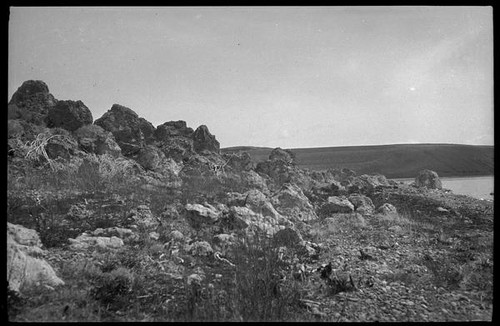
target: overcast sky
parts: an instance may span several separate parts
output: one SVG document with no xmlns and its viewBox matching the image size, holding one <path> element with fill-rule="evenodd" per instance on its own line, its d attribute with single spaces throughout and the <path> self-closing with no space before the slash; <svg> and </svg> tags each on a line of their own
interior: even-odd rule
<svg viewBox="0 0 500 326">
<path fill-rule="evenodd" d="M 161 7 L 157 8 L 73 7 L 11 8 L 9 27 L 9 99 L 25 80 L 43 80 L 58 100 L 82 100 L 97 120 L 115 103 L 127 106 L 156 126 L 170 120 L 184 120 L 194 129 L 204 123 L 224 147 L 243 145 L 291 148 L 406 143 L 452 143 L 493 145 L 493 32 L 492 7 Z"/>
</svg>

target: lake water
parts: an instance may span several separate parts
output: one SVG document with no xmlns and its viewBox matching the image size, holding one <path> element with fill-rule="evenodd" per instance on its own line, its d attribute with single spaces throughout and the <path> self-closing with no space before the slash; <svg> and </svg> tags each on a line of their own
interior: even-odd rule
<svg viewBox="0 0 500 326">
<path fill-rule="evenodd" d="M 494 176 L 483 176 L 479 177 L 461 177 L 453 178 L 445 177 L 441 178 L 443 188 L 452 190 L 453 193 L 458 194 L 467 195 L 472 197 L 493 200 L 494 196 L 489 194 L 494 192 Z M 405 179 L 395 179 L 393 180 L 409 183 L 414 181 L 414 179 L 403 178 Z"/>
</svg>

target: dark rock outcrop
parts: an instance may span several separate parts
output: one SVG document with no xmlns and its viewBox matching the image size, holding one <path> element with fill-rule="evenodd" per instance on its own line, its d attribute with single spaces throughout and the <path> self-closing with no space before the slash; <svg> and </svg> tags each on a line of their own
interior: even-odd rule
<svg viewBox="0 0 500 326">
<path fill-rule="evenodd" d="M 205 150 L 218 153 L 220 152 L 220 145 L 215 136 L 210 133 L 207 126 L 201 124 L 196 130 L 193 135 L 193 146 L 195 151 L 200 153 Z"/>
<path fill-rule="evenodd" d="M 185 121 L 180 120 L 178 121 L 172 121 L 166 122 L 158 126 L 157 127 L 154 133 L 155 138 L 160 141 L 164 141 L 170 138 L 180 136 L 191 138 L 194 132 L 193 128 L 188 127 Z"/>
<path fill-rule="evenodd" d="M 70 101 L 72 100 L 62 101 L 61 100 L 48 112 L 47 121 L 47 127 L 51 128 L 55 127 L 59 127 L 65 129 L 69 131 L 74 131 L 83 126 L 92 124 L 93 118 L 91 112 L 88 108 L 82 101 Z"/>
<path fill-rule="evenodd" d="M 93 153 L 99 155 L 108 154 L 116 157 L 121 154 L 121 150 L 115 140 L 113 135 L 109 132 L 97 125 L 86 125 L 76 130 L 74 134 L 77 140 L 79 145 L 82 150 L 89 153 Z"/>
<path fill-rule="evenodd" d="M 13 95 L 8 105 L 8 119 L 21 119 L 37 125 L 45 125 L 47 116 L 50 110 L 55 107 L 57 101 L 49 91 L 48 86 L 42 81 L 29 80 L 24 82 Z"/>
<path fill-rule="evenodd" d="M 194 133 L 193 129 L 187 126 L 185 121 L 180 120 L 178 121 L 172 121 L 166 122 L 156 128 L 154 135 L 156 140 L 157 145 L 167 157 L 170 157 L 178 162 L 185 158 L 189 157 L 190 155 L 194 154 L 193 141 L 192 137 Z"/>
<path fill-rule="evenodd" d="M 423 187 L 431 189 L 442 189 L 442 184 L 437 173 L 434 171 L 426 169 L 419 172 L 419 173 L 415 180 L 415 185 L 418 187 Z"/>
<path fill-rule="evenodd" d="M 154 133 L 155 129 L 153 125 L 143 118 L 141 118 L 132 110 L 126 107 L 116 104 L 114 104 L 111 109 L 93 123 L 112 133 L 121 149 L 123 155 L 128 156 L 135 154 L 144 146 L 154 141 Z"/>
</svg>

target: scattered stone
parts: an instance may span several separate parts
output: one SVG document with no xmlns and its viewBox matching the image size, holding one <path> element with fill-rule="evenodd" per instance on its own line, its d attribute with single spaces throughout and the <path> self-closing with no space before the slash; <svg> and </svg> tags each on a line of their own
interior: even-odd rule
<svg viewBox="0 0 500 326">
<path fill-rule="evenodd" d="M 377 210 L 378 213 L 385 215 L 392 215 L 397 214 L 397 209 L 393 205 L 388 203 L 384 203 L 384 204 L 380 206 Z"/>
</svg>

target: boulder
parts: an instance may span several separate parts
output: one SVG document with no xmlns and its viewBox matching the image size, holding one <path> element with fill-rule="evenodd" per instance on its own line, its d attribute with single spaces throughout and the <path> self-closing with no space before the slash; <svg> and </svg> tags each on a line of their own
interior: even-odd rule
<svg viewBox="0 0 500 326">
<path fill-rule="evenodd" d="M 7 223 L 7 279 L 10 289 L 19 293 L 21 287 L 27 287 L 35 285 L 44 285 L 50 287 L 64 285 L 64 281 L 57 276 L 54 270 L 47 261 L 41 258 L 43 252 L 40 239 L 36 231 L 15 224 Z"/>
<path fill-rule="evenodd" d="M 91 112 L 88 108 L 82 101 L 73 101 L 69 100 L 65 101 L 60 100 L 53 108 L 49 110 L 47 118 L 47 127 L 51 128 L 58 127 L 65 129 L 69 131 L 74 131 L 83 126 L 92 124 L 93 120 Z"/>
<path fill-rule="evenodd" d="M 195 131 L 192 137 L 193 139 L 193 147 L 196 152 L 209 151 L 219 153 L 220 151 L 220 145 L 215 136 L 210 133 L 206 125 L 200 125 Z"/>
<path fill-rule="evenodd" d="M 347 199 L 343 197 L 332 196 L 328 197 L 327 201 L 320 207 L 319 212 L 320 217 L 327 217 L 333 214 L 344 213 L 352 213 L 354 210 L 354 205 Z"/>
<path fill-rule="evenodd" d="M 153 142 L 155 129 L 153 125 L 145 119 L 140 117 L 132 110 L 126 107 L 116 104 L 115 104 L 100 118 L 93 123 L 112 133 L 116 140 L 122 151 L 123 155 L 128 156 L 137 153 L 144 146 Z"/>
<path fill-rule="evenodd" d="M 115 236 L 108 237 L 98 236 L 94 236 L 87 233 L 83 233 L 75 239 L 69 238 L 70 245 L 69 248 L 76 251 L 93 249 L 108 250 L 113 250 L 123 248 L 124 244 L 123 240 Z"/>
<path fill-rule="evenodd" d="M 418 187 L 424 187 L 430 189 L 442 189 L 442 184 L 437 173 L 434 171 L 426 169 L 427 170 L 424 170 L 420 171 L 415 180 L 415 185 Z"/>
<path fill-rule="evenodd" d="M 273 201 L 272 203 L 278 212 L 294 221 L 310 221 L 318 218 L 312 205 L 309 200 L 298 186 L 290 183 L 286 183 L 281 188 L 279 192 L 273 196 Z"/>
<path fill-rule="evenodd" d="M 375 207 L 372 201 L 369 197 L 364 196 L 364 195 L 353 194 L 348 197 L 349 201 L 353 204 L 355 211 L 361 214 L 365 215 L 369 215 L 374 213 L 375 209 Z"/>
<path fill-rule="evenodd" d="M 204 205 L 198 204 L 185 204 L 186 216 L 189 222 L 196 228 L 200 227 L 201 225 L 212 224 L 218 221 L 222 215 L 221 212 L 211 205 L 207 203 L 203 204 Z"/>
<path fill-rule="evenodd" d="M 377 210 L 377 213 L 384 215 L 392 215 L 397 214 L 397 209 L 393 205 L 388 203 L 384 203 L 384 204 L 380 206 Z"/>
<path fill-rule="evenodd" d="M 264 233 L 268 235 L 272 235 L 285 227 L 285 219 L 278 220 L 278 219 L 268 216 L 264 216 L 253 211 L 249 207 L 234 206 L 229 207 L 229 218 L 227 222 L 229 225 L 229 229 L 238 230 L 244 230 L 248 236 L 256 233 L 254 232 Z"/>
<path fill-rule="evenodd" d="M 84 151 L 88 153 L 93 153 L 99 155 L 108 154 L 115 157 L 119 156 L 121 153 L 121 149 L 116 142 L 113 135 L 109 132 L 97 125 L 86 125 L 81 127 L 74 132 L 75 137 L 77 140 L 80 148 Z"/>
<path fill-rule="evenodd" d="M 48 87 L 43 81 L 35 80 L 28 80 L 21 85 L 13 95 L 8 104 L 8 119 L 19 119 L 38 125 L 46 126 L 46 119 L 50 110 L 55 107 L 57 101 L 52 94 L 50 94 Z"/>
</svg>

